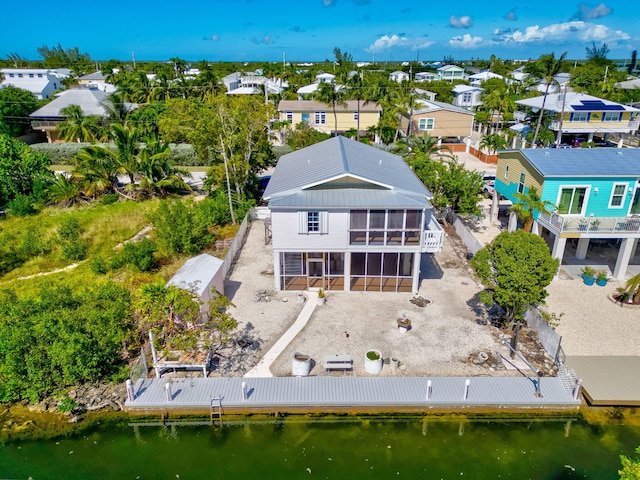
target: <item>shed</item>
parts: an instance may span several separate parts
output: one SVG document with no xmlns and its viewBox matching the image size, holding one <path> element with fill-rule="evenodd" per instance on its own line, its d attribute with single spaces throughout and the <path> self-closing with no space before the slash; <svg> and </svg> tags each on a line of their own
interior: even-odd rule
<svg viewBox="0 0 640 480">
<path fill-rule="evenodd" d="M 192 292 L 197 295 L 203 303 L 203 308 L 207 310 L 209 301 L 213 296 L 214 288 L 219 294 L 224 294 L 224 284 L 223 267 L 224 261 L 209 254 L 201 254 L 197 256 L 189 259 L 185 263 L 167 283 L 167 286 L 175 286 Z"/>
</svg>

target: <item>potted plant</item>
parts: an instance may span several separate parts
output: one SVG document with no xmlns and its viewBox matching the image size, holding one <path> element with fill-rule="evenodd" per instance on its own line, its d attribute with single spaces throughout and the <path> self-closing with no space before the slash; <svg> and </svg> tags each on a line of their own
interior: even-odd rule
<svg viewBox="0 0 640 480">
<path fill-rule="evenodd" d="M 383 360 L 381 352 L 377 350 L 371 349 L 366 352 L 364 360 L 364 364 L 365 372 L 371 374 L 378 374 L 382 370 Z"/>
<path fill-rule="evenodd" d="M 602 286 L 606 286 L 606 285 L 608 281 L 608 272 L 605 270 L 601 270 L 597 271 L 595 276 L 597 285 Z"/>
<path fill-rule="evenodd" d="M 596 219 L 597 220 L 593 220 L 590 222 L 590 226 L 589 230 L 592 231 L 597 231 L 599 228 L 600 221 Z"/>
<path fill-rule="evenodd" d="M 317 296 L 318 294 L 318 305 L 322 305 L 325 304 L 326 300 L 326 294 L 325 292 L 321 287 L 318 291 Z"/>
<path fill-rule="evenodd" d="M 596 277 L 596 271 L 590 266 L 586 265 L 581 269 L 581 273 L 585 284 L 588 285 L 592 285 L 595 283 Z"/>
</svg>

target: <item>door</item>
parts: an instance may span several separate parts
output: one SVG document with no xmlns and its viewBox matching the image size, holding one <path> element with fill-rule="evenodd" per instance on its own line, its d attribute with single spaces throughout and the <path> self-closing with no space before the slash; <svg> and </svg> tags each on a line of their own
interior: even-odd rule
<svg viewBox="0 0 640 480">
<path fill-rule="evenodd" d="M 307 268 L 308 288 L 321 288 L 325 289 L 324 274 L 325 270 L 324 261 L 324 255 L 321 253 L 309 253 L 307 259 Z"/>
<path fill-rule="evenodd" d="M 640 214 L 640 184 L 636 185 L 636 186 L 629 214 L 631 215 L 636 214 Z"/>
</svg>

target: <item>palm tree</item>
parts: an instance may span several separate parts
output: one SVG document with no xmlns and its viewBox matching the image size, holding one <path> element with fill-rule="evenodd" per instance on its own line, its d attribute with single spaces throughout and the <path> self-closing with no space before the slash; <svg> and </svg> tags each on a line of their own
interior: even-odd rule
<svg viewBox="0 0 640 480">
<path fill-rule="evenodd" d="M 623 302 L 640 303 L 640 273 L 628 279 L 624 287 L 617 288 L 618 294 L 618 301 Z"/>
<path fill-rule="evenodd" d="M 81 189 L 81 185 L 72 178 L 66 175 L 58 174 L 52 183 L 47 186 L 47 195 L 50 203 L 64 207 L 68 207 L 77 203 L 80 199 Z"/>
<path fill-rule="evenodd" d="M 391 97 L 397 112 L 398 118 L 405 113 L 408 115 L 408 122 L 407 129 L 405 133 L 408 138 L 411 134 L 414 111 L 419 107 L 418 99 L 414 91 L 411 82 L 401 82 L 391 93 Z"/>
<path fill-rule="evenodd" d="M 191 190 L 190 186 L 184 182 L 182 176 L 191 176 L 187 171 L 176 168 L 170 158 L 170 148 L 168 144 L 161 142 L 155 137 L 147 141 L 146 147 L 139 152 L 137 161 L 138 169 L 136 176 L 138 180 L 138 184 L 137 188 L 147 196 L 158 195 L 164 197 L 171 191 L 182 190 Z"/>
<path fill-rule="evenodd" d="M 368 102 L 365 95 L 364 86 L 364 80 L 361 72 L 350 76 L 347 80 L 346 84 L 348 88 L 347 93 L 348 97 L 357 101 L 357 133 L 356 137 L 359 142 L 360 139 L 360 113 L 361 101 L 365 100 L 363 105 L 366 105 Z"/>
<path fill-rule="evenodd" d="M 75 158 L 76 163 L 72 178 L 81 184 L 81 189 L 85 196 L 90 197 L 95 197 L 105 193 L 117 191 L 118 181 L 118 164 L 114 152 L 106 148 L 96 145 L 92 145 L 83 148 L 79 151 Z"/>
<path fill-rule="evenodd" d="M 480 143 L 480 147 L 483 149 L 487 149 L 490 153 L 495 153 L 496 151 L 505 149 L 507 145 L 506 141 L 501 135 L 494 133 L 495 134 L 484 135 Z"/>
<path fill-rule="evenodd" d="M 532 142 L 535 146 L 541 126 L 547 96 L 552 85 L 557 84 L 555 77 L 561 70 L 567 53 L 566 51 L 556 60 L 554 53 L 546 54 L 539 57 L 538 61 L 528 64 L 525 68 L 525 72 L 530 73 L 534 78 L 538 78 L 544 82 L 545 88 L 544 96 Z"/>
<path fill-rule="evenodd" d="M 331 105 L 334 117 L 334 127 L 335 125 L 334 135 L 337 136 L 338 130 L 336 107 L 337 105 L 346 106 L 345 96 L 345 92 L 342 86 L 336 85 L 331 82 L 321 82 L 314 96 L 315 99 L 328 105 Z"/>
<path fill-rule="evenodd" d="M 523 230 L 530 233 L 533 225 L 535 212 L 549 214 L 551 210 L 555 208 L 553 204 L 547 200 L 543 200 L 535 187 L 531 187 L 524 193 L 515 193 L 516 202 L 510 207 L 510 211 L 516 214 L 523 224 Z"/>
<path fill-rule="evenodd" d="M 114 141 L 116 148 L 115 156 L 118 166 L 120 172 L 129 176 L 130 182 L 133 185 L 135 177 L 138 170 L 138 161 L 137 156 L 140 150 L 140 144 L 139 131 L 134 127 L 124 124 L 113 124 L 109 133 L 109 137 Z"/>
<path fill-rule="evenodd" d="M 399 153 L 400 155 L 408 157 L 418 154 L 422 154 L 430 158 L 434 155 L 438 155 L 439 153 L 438 139 L 430 136 L 426 132 L 424 136 L 420 137 L 412 135 L 397 142 L 392 145 L 392 150 Z"/>
<path fill-rule="evenodd" d="M 80 106 L 76 105 L 69 105 L 61 110 L 62 115 L 66 117 L 57 127 L 60 137 L 67 142 L 74 141 L 79 142 L 91 142 L 96 140 L 99 128 L 97 120 L 95 116 L 85 116 Z"/>
</svg>

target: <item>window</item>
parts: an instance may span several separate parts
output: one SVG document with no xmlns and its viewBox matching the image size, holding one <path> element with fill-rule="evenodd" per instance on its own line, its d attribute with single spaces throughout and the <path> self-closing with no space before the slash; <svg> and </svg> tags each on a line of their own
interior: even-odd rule
<svg viewBox="0 0 640 480">
<path fill-rule="evenodd" d="M 619 112 L 604 112 L 602 119 L 603 122 L 619 122 L 621 119 L 621 113 Z"/>
<path fill-rule="evenodd" d="M 32 73 L 28 74 L 29 76 L 29 78 L 34 78 L 34 74 Z"/>
<path fill-rule="evenodd" d="M 506 165 L 505 169 L 504 178 L 507 179 L 508 179 L 509 173 L 509 165 Z"/>
<path fill-rule="evenodd" d="M 293 112 L 289 111 L 287 112 L 286 113 L 286 120 L 290 122 L 293 122 Z"/>
<path fill-rule="evenodd" d="M 312 212 L 307 212 L 307 233 L 318 233 L 320 230 L 320 225 L 319 212 L 316 211 Z"/>
<path fill-rule="evenodd" d="M 326 123 L 326 112 L 322 111 L 324 112 L 315 112 L 314 117 L 314 123 L 318 125 L 325 125 Z"/>
<path fill-rule="evenodd" d="M 518 193 L 524 193 L 525 183 L 526 177 L 525 173 L 521 173 L 520 176 L 518 185 L 517 189 Z"/>
<path fill-rule="evenodd" d="M 9 75 L 10 78 L 14 78 L 15 74 L 11 73 Z"/>
<path fill-rule="evenodd" d="M 423 213 L 421 210 L 352 210 L 350 214 L 349 245 L 399 245 L 412 246 L 419 245 L 421 232 L 421 225 Z"/>
<path fill-rule="evenodd" d="M 470 103 L 472 100 L 472 94 L 469 92 L 465 93 L 463 93 L 462 100 L 465 103 Z"/>
<path fill-rule="evenodd" d="M 609 208 L 622 208 L 624 205 L 624 196 L 626 192 L 627 188 L 627 183 L 614 183 L 609 203 Z"/>
<path fill-rule="evenodd" d="M 23 74 L 19 73 L 18 76 L 18 78 L 23 78 Z"/>
<path fill-rule="evenodd" d="M 324 211 L 298 211 L 299 219 L 299 234 L 324 234 L 328 233 L 328 212 Z"/>
<path fill-rule="evenodd" d="M 419 120 L 419 127 L 418 125 L 419 130 L 433 130 L 434 128 L 435 119 L 433 118 L 422 118 L 420 119 Z"/>
<path fill-rule="evenodd" d="M 571 116 L 571 122 L 588 122 L 589 120 L 589 112 L 573 112 Z"/>
<path fill-rule="evenodd" d="M 43 78 L 43 74 L 39 73 L 37 75 L 38 78 Z"/>
<path fill-rule="evenodd" d="M 560 193 L 558 201 L 558 213 L 565 214 L 584 215 L 584 210 L 586 205 L 587 187 L 573 187 L 563 187 L 560 189 Z"/>
<path fill-rule="evenodd" d="M 357 112 L 353 112 L 353 119 L 354 121 L 358 121 L 359 117 L 359 112 L 355 111 Z"/>
</svg>

